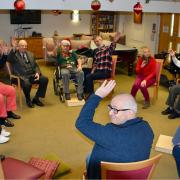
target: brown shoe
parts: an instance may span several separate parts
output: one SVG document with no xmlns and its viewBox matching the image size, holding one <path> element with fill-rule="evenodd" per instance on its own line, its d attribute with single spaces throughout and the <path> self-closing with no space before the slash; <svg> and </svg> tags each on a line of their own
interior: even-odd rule
<svg viewBox="0 0 180 180">
<path fill-rule="evenodd" d="M 143 107 L 141 108 L 146 109 L 150 107 L 150 101 L 145 101 Z"/>
<path fill-rule="evenodd" d="M 4 121 L 3 125 L 7 127 L 13 127 L 14 126 L 14 122 L 13 124 L 9 119 L 6 118 Z"/>
</svg>

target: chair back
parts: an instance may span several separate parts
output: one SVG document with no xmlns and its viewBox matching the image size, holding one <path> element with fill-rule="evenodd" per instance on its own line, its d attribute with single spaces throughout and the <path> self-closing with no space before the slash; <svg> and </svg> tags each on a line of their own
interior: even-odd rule
<svg viewBox="0 0 180 180">
<path fill-rule="evenodd" d="M 112 55 L 112 65 L 111 78 L 112 79 L 114 80 L 115 78 L 115 73 L 117 61 L 118 56 L 116 55 Z"/>
<path fill-rule="evenodd" d="M 12 74 L 12 67 L 10 63 L 6 61 L 6 68 L 9 75 L 10 77 Z"/>
<path fill-rule="evenodd" d="M 149 180 L 151 177 L 154 170 L 162 155 L 163 154 L 159 154 L 154 157 L 143 161 L 128 163 L 121 163 L 103 162 L 102 160 L 101 165 L 101 179 L 144 179 Z"/>
<path fill-rule="evenodd" d="M 156 59 L 156 86 L 159 86 L 160 78 L 163 64 L 163 59 Z"/>
</svg>

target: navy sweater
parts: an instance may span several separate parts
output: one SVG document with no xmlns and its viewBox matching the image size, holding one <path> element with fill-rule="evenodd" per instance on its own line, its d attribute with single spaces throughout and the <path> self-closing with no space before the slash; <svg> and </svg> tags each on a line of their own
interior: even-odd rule
<svg viewBox="0 0 180 180">
<path fill-rule="evenodd" d="M 117 125 L 110 123 L 103 125 L 93 122 L 93 117 L 96 109 L 101 99 L 99 96 L 92 94 L 82 109 L 80 114 L 76 122 L 76 128 L 93 141 L 95 142 L 90 159 L 88 167 L 87 172 L 88 179 L 101 179 L 100 163 L 101 161 L 116 162 L 132 162 L 144 160 L 149 158 L 151 148 L 154 136 L 153 132 L 151 128 L 147 122 L 139 118 L 132 119 L 121 125 Z"/>
</svg>

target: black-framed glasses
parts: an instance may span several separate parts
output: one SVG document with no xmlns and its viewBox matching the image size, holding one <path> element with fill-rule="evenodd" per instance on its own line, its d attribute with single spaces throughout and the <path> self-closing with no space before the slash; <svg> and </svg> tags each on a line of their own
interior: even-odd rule
<svg viewBox="0 0 180 180">
<path fill-rule="evenodd" d="M 109 111 L 114 110 L 112 111 L 116 114 L 118 114 L 119 111 L 127 111 L 132 109 L 119 109 L 113 108 L 109 103 L 108 108 Z"/>
</svg>

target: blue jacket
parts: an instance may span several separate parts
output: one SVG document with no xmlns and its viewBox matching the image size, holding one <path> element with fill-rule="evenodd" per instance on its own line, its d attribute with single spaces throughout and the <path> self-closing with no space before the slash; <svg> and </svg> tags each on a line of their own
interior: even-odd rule
<svg viewBox="0 0 180 180">
<path fill-rule="evenodd" d="M 140 118 L 137 118 L 130 120 L 123 124 L 117 125 L 110 123 L 103 125 L 93 122 L 93 117 L 95 113 L 95 109 L 96 109 L 101 99 L 99 96 L 92 94 L 82 109 L 80 114 L 76 122 L 76 128 L 80 130 L 83 134 L 95 142 L 89 162 L 87 171 L 87 175 L 89 179 L 101 179 L 100 163 L 101 161 L 116 162 L 132 162 L 144 160 L 149 158 L 151 148 L 153 141 L 154 135 L 152 130 L 148 123 Z"/>
</svg>

